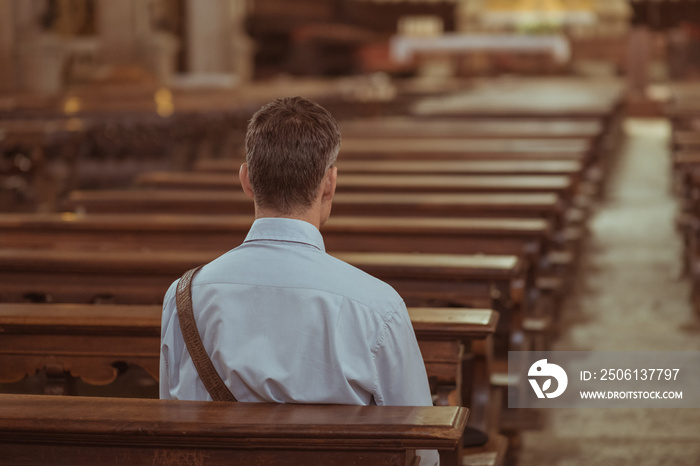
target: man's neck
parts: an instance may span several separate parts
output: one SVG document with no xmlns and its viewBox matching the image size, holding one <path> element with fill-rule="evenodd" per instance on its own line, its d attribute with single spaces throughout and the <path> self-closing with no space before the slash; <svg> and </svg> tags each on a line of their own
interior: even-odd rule
<svg viewBox="0 0 700 466">
<path fill-rule="evenodd" d="M 301 220 L 311 224 L 320 230 L 321 224 L 321 214 L 319 210 L 312 208 L 302 212 L 286 213 L 282 213 L 268 209 L 259 209 L 256 205 L 255 212 L 255 219 L 264 218 L 284 218 Z"/>
</svg>

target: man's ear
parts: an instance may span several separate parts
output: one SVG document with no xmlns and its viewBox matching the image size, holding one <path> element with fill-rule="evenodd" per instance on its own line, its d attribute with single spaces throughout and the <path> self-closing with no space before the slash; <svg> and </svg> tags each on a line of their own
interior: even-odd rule
<svg viewBox="0 0 700 466">
<path fill-rule="evenodd" d="M 322 198 L 326 201 L 332 200 L 336 189 L 337 181 L 337 167 L 335 166 L 330 168 L 325 177 L 324 182 L 323 190 L 323 194 Z"/>
<path fill-rule="evenodd" d="M 240 166 L 239 173 L 239 177 L 241 184 L 243 190 L 246 195 L 252 199 L 254 197 L 249 178 L 248 168 L 246 163 L 244 163 Z"/>
</svg>

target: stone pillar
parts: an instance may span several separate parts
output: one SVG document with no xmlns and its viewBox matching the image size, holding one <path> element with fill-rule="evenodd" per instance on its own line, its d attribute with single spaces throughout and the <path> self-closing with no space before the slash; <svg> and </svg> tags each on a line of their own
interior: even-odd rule
<svg viewBox="0 0 700 466">
<path fill-rule="evenodd" d="M 17 49 L 17 61 L 19 76 L 19 89 L 26 91 L 49 93 L 59 93 L 63 86 L 63 71 L 65 51 L 62 41 L 58 37 L 48 34 L 38 36 L 32 41 L 22 43 Z"/>
<path fill-rule="evenodd" d="M 190 72 L 200 74 L 219 73 L 225 70 L 226 16 L 225 0 L 209 0 L 205 2 L 198 0 L 188 0 L 187 7 L 188 55 L 187 60 Z"/>
<path fill-rule="evenodd" d="M 140 66 L 152 73 L 161 83 L 167 84 L 175 71 L 175 59 L 178 47 L 178 40 L 169 33 L 155 30 L 152 25 L 152 9 L 156 7 L 154 0 L 100 0 L 98 15 L 98 27 L 100 35 L 102 56 L 107 63 L 117 65 L 135 65 Z"/>
<path fill-rule="evenodd" d="M 97 6 L 97 26 L 100 39 L 102 56 L 108 63 L 120 65 L 135 64 L 137 56 L 137 40 L 136 21 L 138 17 L 134 0 L 99 0 Z"/>
<path fill-rule="evenodd" d="M 16 67 L 18 89 L 26 91 L 48 93 L 55 93 L 60 91 L 63 84 L 62 77 L 63 73 L 64 49 L 62 41 L 55 35 L 44 31 L 40 23 L 40 17 L 43 12 L 44 3 L 15 0 L 12 5 L 14 26 L 14 63 Z"/>
<path fill-rule="evenodd" d="M 254 73 L 254 54 L 255 44 L 247 35 L 245 31 L 245 21 L 247 14 L 247 0 L 229 0 L 232 24 L 230 40 L 230 51 L 231 69 L 237 76 L 240 82 L 248 82 L 252 80 Z"/>
<path fill-rule="evenodd" d="M 155 76 L 161 84 L 168 84 L 171 80 L 175 72 L 176 66 L 176 56 L 179 46 L 179 42 L 173 35 L 162 32 L 156 32 L 143 37 L 139 42 L 141 44 L 139 48 L 139 62 Z"/>
<path fill-rule="evenodd" d="M 187 48 L 189 72 L 196 74 L 236 74 L 242 82 L 249 79 L 252 75 L 252 42 L 245 34 L 243 24 L 246 13 L 246 0 L 208 0 L 204 2 L 200 0 L 188 0 L 186 18 L 187 16 L 188 41 Z"/>
</svg>

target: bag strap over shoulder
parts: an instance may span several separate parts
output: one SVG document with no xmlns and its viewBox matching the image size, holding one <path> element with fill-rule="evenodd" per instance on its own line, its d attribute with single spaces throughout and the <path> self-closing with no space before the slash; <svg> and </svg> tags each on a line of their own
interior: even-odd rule
<svg viewBox="0 0 700 466">
<path fill-rule="evenodd" d="M 176 292 L 176 302 L 181 329 L 186 346 L 201 380 L 214 401 L 237 401 L 214 367 L 212 362 L 204 347 L 194 319 L 191 286 L 192 278 L 202 266 L 186 271 L 179 281 Z"/>
</svg>

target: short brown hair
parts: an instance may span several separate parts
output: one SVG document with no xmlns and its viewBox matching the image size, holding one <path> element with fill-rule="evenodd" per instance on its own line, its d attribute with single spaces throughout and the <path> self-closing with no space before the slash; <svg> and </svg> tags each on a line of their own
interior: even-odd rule
<svg viewBox="0 0 700 466">
<path fill-rule="evenodd" d="M 274 100 L 263 107 L 254 114 L 248 126 L 245 143 L 249 177 L 256 204 L 262 207 L 274 209 L 282 213 L 289 213 L 296 210 L 310 207 L 317 194 L 321 182 L 328 169 L 335 164 L 340 146 L 341 136 L 337 123 L 331 114 L 318 104 L 301 97 L 288 97 Z"/>
</svg>

